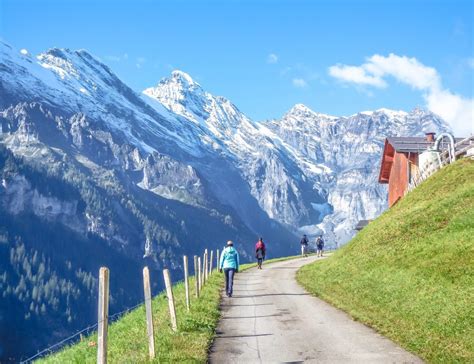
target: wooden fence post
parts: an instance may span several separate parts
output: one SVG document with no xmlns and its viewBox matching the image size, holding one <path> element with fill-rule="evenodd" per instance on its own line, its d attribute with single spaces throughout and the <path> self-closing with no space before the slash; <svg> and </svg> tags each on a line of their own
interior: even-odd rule
<svg viewBox="0 0 474 364">
<path fill-rule="evenodd" d="M 169 270 L 164 268 L 163 272 L 166 289 L 168 299 L 170 315 L 171 320 L 171 324 L 173 331 L 177 331 L 177 322 L 176 313 L 173 294 L 172 289 L 172 285 Z"/>
<path fill-rule="evenodd" d="M 188 312 L 190 309 L 190 300 L 189 289 L 188 270 L 188 257 L 185 255 L 186 256 L 183 256 L 184 273 L 185 293 L 186 305 Z"/>
<path fill-rule="evenodd" d="M 198 258 L 195 254 L 194 259 L 194 267 L 195 285 L 195 290 L 196 298 L 199 298 L 199 276 L 198 271 L 199 269 Z"/>
<path fill-rule="evenodd" d="M 148 337 L 149 351 L 149 355 L 150 359 L 155 359 L 155 352 L 154 331 L 152 313 L 152 304 L 151 295 L 150 280 L 150 276 L 148 267 L 143 267 L 143 276 L 144 292 L 146 315 L 147 333 Z"/>
<path fill-rule="evenodd" d="M 202 280 L 201 263 L 201 257 L 198 257 L 198 277 L 197 275 L 198 285 L 199 286 L 198 289 L 200 293 L 202 289 Z"/>
<path fill-rule="evenodd" d="M 220 257 L 220 253 L 219 249 L 217 249 L 216 256 L 216 269 L 219 270 Z"/>
<path fill-rule="evenodd" d="M 109 294 L 109 270 L 105 267 L 101 267 L 99 273 L 99 286 L 98 309 L 98 337 L 97 364 L 107 364 L 107 345 L 108 323 Z"/>
<path fill-rule="evenodd" d="M 205 252 L 202 256 L 201 265 L 201 292 L 203 287 L 206 280 L 206 273 L 204 273 L 206 270 L 206 254 Z"/>
<path fill-rule="evenodd" d="M 213 259 L 214 255 L 213 257 L 214 252 L 215 251 L 211 250 L 209 262 L 209 274 L 212 274 L 213 266 Z"/>
<path fill-rule="evenodd" d="M 205 265 L 206 271 L 205 269 L 206 274 L 205 278 L 206 282 L 208 280 L 208 276 L 209 270 L 208 271 L 209 265 L 209 256 L 208 249 L 205 249 L 205 254 L 206 258 Z"/>
<path fill-rule="evenodd" d="M 206 264 L 207 256 L 205 251 L 203 255 L 202 268 L 202 285 L 203 287 L 206 281 Z"/>
</svg>

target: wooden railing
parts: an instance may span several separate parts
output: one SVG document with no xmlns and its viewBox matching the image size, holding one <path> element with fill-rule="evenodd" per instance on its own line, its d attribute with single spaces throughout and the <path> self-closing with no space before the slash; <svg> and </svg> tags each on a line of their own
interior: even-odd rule
<svg viewBox="0 0 474 364">
<path fill-rule="evenodd" d="M 469 149 L 474 148 L 474 135 L 457 142 L 454 146 L 454 156 L 451 155 L 449 148 L 440 153 L 438 159 L 432 161 L 423 167 L 416 170 L 407 188 L 407 192 L 412 190 L 437 171 L 447 165 L 451 163 L 458 157 L 465 154 Z"/>
</svg>

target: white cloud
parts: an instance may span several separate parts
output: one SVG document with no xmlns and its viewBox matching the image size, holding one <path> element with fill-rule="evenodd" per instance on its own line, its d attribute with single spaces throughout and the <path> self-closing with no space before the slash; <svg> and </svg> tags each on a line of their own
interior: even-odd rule
<svg viewBox="0 0 474 364">
<path fill-rule="evenodd" d="M 409 58 L 405 56 L 398 56 L 394 54 L 391 54 L 387 57 L 376 55 L 373 56 L 368 59 L 369 62 L 362 66 L 370 73 L 371 73 L 378 77 L 382 77 L 386 75 L 392 76 L 399 81 L 421 90 L 430 88 L 439 87 L 441 83 L 440 78 L 437 72 L 434 68 L 426 66 L 421 63 L 415 58 Z"/>
<path fill-rule="evenodd" d="M 22 55 L 28 55 L 29 54 L 28 50 L 25 49 L 21 49 L 20 52 Z"/>
<path fill-rule="evenodd" d="M 364 68 L 355 66 L 339 65 L 329 67 L 329 74 L 334 77 L 342 81 L 355 83 L 361 85 L 367 85 L 376 87 L 383 88 L 387 86 L 386 82 L 378 76 L 373 76 L 368 74 Z"/>
<path fill-rule="evenodd" d="M 278 62 L 278 56 L 276 54 L 272 53 L 267 56 L 267 63 L 272 64 L 274 64 Z"/>
<path fill-rule="evenodd" d="M 474 99 L 469 99 L 453 93 L 448 90 L 438 90 L 424 94 L 428 109 L 440 116 L 451 125 L 456 136 L 467 136 L 474 133 Z"/>
<path fill-rule="evenodd" d="M 304 79 L 300 78 L 293 78 L 292 81 L 293 86 L 300 88 L 305 88 L 307 86 L 307 82 Z"/>
<path fill-rule="evenodd" d="M 389 87 L 385 78 L 391 76 L 400 82 L 408 85 L 417 90 L 422 91 L 428 109 L 445 119 L 451 126 L 456 135 L 462 136 L 471 134 L 474 130 L 474 99 L 469 99 L 443 88 L 441 78 L 436 69 L 423 64 L 416 59 L 392 54 L 388 56 L 376 55 L 368 58 L 366 63 L 360 66 L 336 65 L 329 67 L 328 71 L 330 75 L 344 82 L 365 86 L 371 86 L 380 88 Z"/>
</svg>

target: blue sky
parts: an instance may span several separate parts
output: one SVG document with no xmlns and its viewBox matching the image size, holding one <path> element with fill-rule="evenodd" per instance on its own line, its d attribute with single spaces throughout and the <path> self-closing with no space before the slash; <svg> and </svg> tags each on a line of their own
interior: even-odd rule
<svg viewBox="0 0 474 364">
<path fill-rule="evenodd" d="M 440 114 L 448 114 L 451 95 L 464 106 L 464 119 L 472 115 L 474 57 L 473 52 L 473 1 L 348 1 L 162 1 L 94 1 L 0 0 L 0 38 L 19 49 L 24 47 L 33 55 L 51 47 L 84 48 L 104 61 L 131 87 L 138 90 L 154 85 L 174 69 L 180 69 L 188 73 L 212 93 L 229 98 L 245 113 L 255 120 L 279 117 L 295 103 L 303 103 L 317 111 L 335 115 L 347 115 L 360 111 L 384 107 L 409 110 L 417 106 L 424 106 L 437 111 L 445 103 Z M 411 80 L 424 71 L 427 76 L 422 80 Z"/>
</svg>

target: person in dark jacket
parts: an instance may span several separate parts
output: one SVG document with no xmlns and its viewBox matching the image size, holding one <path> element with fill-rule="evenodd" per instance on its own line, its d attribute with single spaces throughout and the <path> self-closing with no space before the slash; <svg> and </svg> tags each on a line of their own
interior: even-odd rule
<svg viewBox="0 0 474 364">
<path fill-rule="evenodd" d="M 226 294 L 228 297 L 232 297 L 233 289 L 233 280 L 234 274 L 239 271 L 239 255 L 237 251 L 233 246 L 233 242 L 229 240 L 226 247 L 223 251 L 220 258 L 219 267 L 220 272 L 224 271 L 225 275 L 226 285 Z"/>
<path fill-rule="evenodd" d="M 324 240 L 321 234 L 316 240 L 317 252 L 317 256 L 318 256 L 322 257 L 323 255 L 324 244 Z"/>
<path fill-rule="evenodd" d="M 256 244 L 255 246 L 255 250 L 258 267 L 258 269 L 262 269 L 262 265 L 263 261 L 265 258 L 266 251 L 266 247 L 264 243 L 262 238 L 260 238 Z"/>
<path fill-rule="evenodd" d="M 307 255 L 308 242 L 309 243 L 306 233 L 302 238 L 300 242 L 301 248 L 301 255 L 306 257 Z"/>
</svg>

